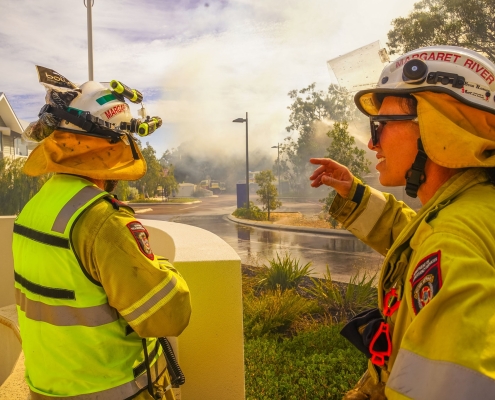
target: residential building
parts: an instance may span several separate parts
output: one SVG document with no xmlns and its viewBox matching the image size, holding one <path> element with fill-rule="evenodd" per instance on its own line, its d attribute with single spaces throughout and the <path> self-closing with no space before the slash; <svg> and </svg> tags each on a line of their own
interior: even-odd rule
<svg viewBox="0 0 495 400">
<path fill-rule="evenodd" d="M 18 118 L 15 114 L 5 94 L 5 93 L 0 92 L 0 159 L 6 157 L 16 158 L 19 157 L 27 157 L 30 152 L 36 147 L 36 143 L 27 142 L 20 136 L 29 123 Z"/>
</svg>

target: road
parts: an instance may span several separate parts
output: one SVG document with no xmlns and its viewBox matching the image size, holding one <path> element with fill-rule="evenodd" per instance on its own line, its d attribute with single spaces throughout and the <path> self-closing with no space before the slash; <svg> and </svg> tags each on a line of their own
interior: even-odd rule
<svg viewBox="0 0 495 400">
<path fill-rule="evenodd" d="M 309 233 L 280 231 L 239 225 L 228 220 L 226 216 L 234 211 L 236 207 L 236 195 L 221 195 L 217 197 L 203 198 L 201 203 L 192 204 L 172 205 L 149 204 L 133 207 L 138 213 L 139 219 L 154 219 L 189 224 L 213 232 L 227 242 L 239 255 L 243 263 L 253 265 L 268 264 L 268 260 L 276 258 L 277 254 L 281 256 L 288 253 L 299 260 L 301 266 L 311 261 L 315 276 L 323 276 L 328 265 L 334 280 L 347 282 L 357 268 L 363 268 L 374 271 L 379 269 L 383 257 L 352 236 L 332 236 Z M 298 211 L 304 214 L 314 214 L 320 211 L 321 206 L 316 199 L 305 203 L 282 200 L 284 204 L 280 211 Z"/>
</svg>

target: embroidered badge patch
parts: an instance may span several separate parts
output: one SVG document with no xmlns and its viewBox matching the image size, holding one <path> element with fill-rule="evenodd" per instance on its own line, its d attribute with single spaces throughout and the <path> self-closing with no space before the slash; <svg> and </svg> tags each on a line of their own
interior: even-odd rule
<svg viewBox="0 0 495 400">
<path fill-rule="evenodd" d="M 440 264 L 441 252 L 439 251 L 429 255 L 420 261 L 416 267 L 411 278 L 412 292 L 412 303 L 415 314 L 417 315 L 421 309 L 429 303 L 440 289 L 442 285 L 442 281 Z"/>
<path fill-rule="evenodd" d="M 137 221 L 133 221 L 126 225 L 134 237 L 136 241 L 141 252 L 147 257 L 152 260 L 154 260 L 154 255 L 150 246 L 148 239 L 149 235 L 147 231 L 141 223 Z"/>
</svg>

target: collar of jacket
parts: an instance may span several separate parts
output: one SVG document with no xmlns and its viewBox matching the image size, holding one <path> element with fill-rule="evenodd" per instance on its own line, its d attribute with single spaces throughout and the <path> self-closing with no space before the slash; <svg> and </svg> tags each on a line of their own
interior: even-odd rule
<svg viewBox="0 0 495 400">
<path fill-rule="evenodd" d="M 421 208 L 417 214 L 401 232 L 389 250 L 383 264 L 378 287 L 378 301 L 380 310 L 383 310 L 383 304 L 384 294 L 394 287 L 397 288 L 398 298 L 402 298 L 404 283 L 410 256 L 412 252 L 409 242 L 414 235 L 420 223 L 431 214 L 448 205 L 457 195 L 474 186 L 480 183 L 486 182 L 488 179 L 482 168 L 470 168 L 465 171 L 459 173 L 450 178 L 425 205 Z"/>
</svg>

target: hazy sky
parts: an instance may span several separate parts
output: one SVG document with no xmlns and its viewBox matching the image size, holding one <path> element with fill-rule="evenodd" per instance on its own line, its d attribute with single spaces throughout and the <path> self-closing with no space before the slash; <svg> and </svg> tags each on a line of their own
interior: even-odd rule
<svg viewBox="0 0 495 400">
<path fill-rule="evenodd" d="M 287 136 L 289 98 L 287 93 L 316 81 L 318 89 L 325 90 L 331 82 L 325 61 L 378 40 L 385 46 L 392 19 L 410 13 L 415 0 L 230 0 L 185 1 L 175 0 L 94 0 L 93 14 L 94 80 L 105 81 L 117 79 L 142 92 L 147 113 L 162 117 L 165 124 L 148 139 L 160 155 L 166 150 L 187 141 L 199 149 L 215 148 L 242 155 L 245 150 L 245 126 L 230 121 L 249 112 L 249 131 L 250 151 L 267 151 Z M 0 0 L 0 91 L 5 93 L 19 118 L 33 122 L 44 102 L 44 88 L 39 84 L 34 66 L 38 64 L 55 70 L 79 85 L 88 80 L 86 10 L 82 0 Z"/>
</svg>

